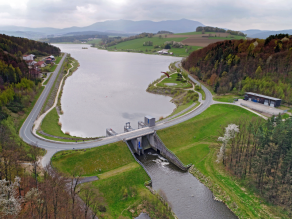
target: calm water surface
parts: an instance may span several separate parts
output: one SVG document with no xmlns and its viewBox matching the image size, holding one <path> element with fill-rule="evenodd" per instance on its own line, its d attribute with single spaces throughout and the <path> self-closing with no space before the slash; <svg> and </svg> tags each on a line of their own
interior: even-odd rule
<svg viewBox="0 0 292 219">
<path fill-rule="evenodd" d="M 152 149 L 145 150 L 145 154 L 137 157 L 144 165 L 150 174 L 152 179 L 152 187 L 157 191 L 161 190 L 164 194 L 170 204 L 173 211 L 179 219 L 233 219 L 237 218 L 223 203 L 213 200 L 213 196 L 212 192 L 191 174 L 187 172 L 182 171 Z"/>
<path fill-rule="evenodd" d="M 66 80 L 61 101 L 62 107 L 64 113 L 60 118 L 63 132 L 68 131 L 72 135 L 85 137 L 104 136 L 106 128 L 112 128 L 118 133 L 123 132 L 123 127 L 126 122 L 131 122 L 132 128 L 137 128 L 138 121 L 143 120 L 144 115 L 150 115 L 158 119 L 161 116 L 166 116 L 172 113 L 176 105 L 170 102 L 171 98 L 169 97 L 147 93 L 146 89 L 150 83 L 161 76 L 161 71 L 167 71 L 170 63 L 181 60 L 181 58 L 175 57 L 142 54 L 121 52 L 110 52 L 94 48 L 82 49 L 85 45 L 73 44 L 55 44 L 64 52 L 70 53 L 70 55 L 79 61 L 80 65 L 79 69 L 71 76 Z"/>
</svg>

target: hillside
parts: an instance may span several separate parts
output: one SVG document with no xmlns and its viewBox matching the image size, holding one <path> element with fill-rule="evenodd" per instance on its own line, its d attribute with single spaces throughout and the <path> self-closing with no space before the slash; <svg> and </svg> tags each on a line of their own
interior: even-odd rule
<svg viewBox="0 0 292 219">
<path fill-rule="evenodd" d="M 286 102 L 291 103 L 292 99 L 292 91 L 291 87 L 292 83 L 292 37 L 288 35 L 273 35 L 264 40 L 260 39 L 246 40 L 228 40 L 212 44 L 200 50 L 192 52 L 187 59 L 183 61 L 183 67 L 212 87 L 214 91 L 220 94 L 232 91 L 242 93 L 246 90 L 280 98 Z"/>
</svg>

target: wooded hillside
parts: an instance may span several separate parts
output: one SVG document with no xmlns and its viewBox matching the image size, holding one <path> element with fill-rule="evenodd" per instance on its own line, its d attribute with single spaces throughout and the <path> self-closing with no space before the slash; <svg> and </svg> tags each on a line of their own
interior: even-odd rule
<svg viewBox="0 0 292 219">
<path fill-rule="evenodd" d="M 4 34 L 0 34 L 0 48 L 4 51 L 6 51 L 11 54 L 15 54 L 21 55 L 27 53 L 32 53 L 36 55 L 52 55 L 50 54 L 57 56 L 60 54 L 60 49 L 51 45 L 47 43 L 40 42 L 19 37 L 8 36 Z"/>
<path fill-rule="evenodd" d="M 292 37 L 284 34 L 272 35 L 265 40 L 260 39 L 244 40 L 228 40 L 221 42 L 217 42 L 199 50 L 193 52 L 187 59 L 183 61 L 183 67 L 214 88 L 214 91 L 218 93 L 226 93 L 230 91 L 237 91 L 241 93 L 248 91 L 260 93 L 265 95 L 274 96 L 282 99 L 286 102 L 292 103 Z"/>
</svg>

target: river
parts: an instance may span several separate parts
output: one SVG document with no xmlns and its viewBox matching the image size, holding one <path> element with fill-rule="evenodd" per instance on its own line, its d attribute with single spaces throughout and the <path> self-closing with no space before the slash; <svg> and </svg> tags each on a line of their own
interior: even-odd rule
<svg viewBox="0 0 292 219">
<path fill-rule="evenodd" d="M 152 188 L 157 191 L 161 191 L 163 196 L 166 198 L 176 216 L 180 219 L 201 219 L 205 218 L 210 219 L 233 219 L 237 218 L 226 206 L 226 205 L 213 199 L 213 195 L 211 191 L 190 173 L 182 171 L 152 149 L 146 150 L 144 155 L 140 156 L 136 155 L 136 156 L 146 168 L 151 176 L 152 180 Z"/>
<path fill-rule="evenodd" d="M 176 106 L 170 102 L 171 98 L 166 96 L 152 94 L 145 91 L 149 84 L 161 76 L 161 71 L 167 71 L 170 63 L 181 60 L 181 58 L 167 56 L 120 52 L 110 52 L 91 47 L 83 44 L 54 44 L 64 52 L 70 53 L 80 64 L 79 69 L 71 76 L 66 80 L 61 101 L 62 109 L 64 113 L 59 119 L 62 124 L 62 131 L 68 131 L 71 135 L 83 137 L 90 137 L 105 136 L 106 128 L 111 128 L 119 133 L 124 132 L 123 127 L 126 122 L 131 122 L 132 128 L 137 128 L 138 121 L 142 121 L 145 115 L 150 115 L 157 119 L 161 116 L 165 117 L 173 112 Z M 85 45 L 89 49 L 82 49 Z"/>
</svg>

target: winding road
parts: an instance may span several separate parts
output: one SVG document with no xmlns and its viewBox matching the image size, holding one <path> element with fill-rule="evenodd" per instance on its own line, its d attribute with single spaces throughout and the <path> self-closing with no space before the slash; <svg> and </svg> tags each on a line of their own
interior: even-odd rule
<svg viewBox="0 0 292 219">
<path fill-rule="evenodd" d="M 56 78 L 61 67 L 68 53 L 65 53 L 56 69 L 52 74 L 53 74 L 41 95 L 27 118 L 23 124 L 20 130 L 19 134 L 22 139 L 27 143 L 36 145 L 47 150 L 46 154 L 42 160 L 42 166 L 44 167 L 49 163 L 52 156 L 58 151 L 64 150 L 79 149 L 96 147 L 123 140 L 123 139 L 130 138 L 141 135 L 145 135 L 148 133 L 153 132 L 153 130 L 158 130 L 166 128 L 181 123 L 194 117 L 200 114 L 206 110 L 212 103 L 212 94 L 206 87 L 202 85 L 202 88 L 206 95 L 205 100 L 201 102 L 200 106 L 193 111 L 184 115 L 169 121 L 161 122 L 150 128 L 149 127 L 145 128 L 138 129 L 131 132 L 122 133 L 115 136 L 107 137 L 98 140 L 82 142 L 74 143 L 76 142 L 61 142 L 49 140 L 43 138 L 36 135 L 32 132 L 34 122 L 37 118 L 47 97 L 48 96 Z M 199 82 L 189 75 L 189 79 L 195 83 L 199 83 Z M 177 62 L 176 66 L 179 67 Z"/>
</svg>

